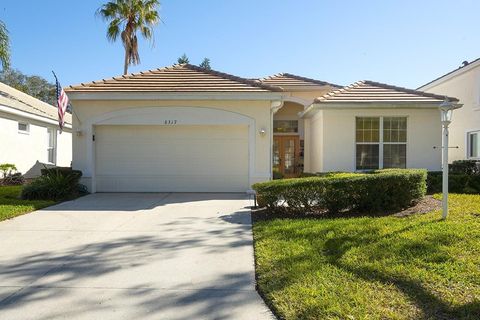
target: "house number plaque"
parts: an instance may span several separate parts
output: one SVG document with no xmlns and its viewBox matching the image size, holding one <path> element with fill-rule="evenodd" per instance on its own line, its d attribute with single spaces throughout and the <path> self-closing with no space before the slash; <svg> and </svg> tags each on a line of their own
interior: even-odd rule
<svg viewBox="0 0 480 320">
<path fill-rule="evenodd" d="M 167 125 L 175 125 L 177 124 L 177 120 L 164 120 L 164 124 Z"/>
</svg>

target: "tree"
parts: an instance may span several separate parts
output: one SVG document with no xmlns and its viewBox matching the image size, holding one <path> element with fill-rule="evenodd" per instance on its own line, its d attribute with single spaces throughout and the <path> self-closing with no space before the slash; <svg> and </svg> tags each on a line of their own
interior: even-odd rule
<svg viewBox="0 0 480 320">
<path fill-rule="evenodd" d="M 148 40 L 153 41 L 153 37 L 154 27 L 160 20 L 158 9 L 160 5 L 159 0 L 112 0 L 100 7 L 97 11 L 97 15 L 100 15 L 105 21 L 109 21 L 107 32 L 107 40 L 114 42 L 120 36 L 125 50 L 124 65 L 124 74 L 128 74 L 128 66 L 132 65 L 140 64 L 140 58 L 138 50 L 138 45 L 137 32 L 140 32 L 143 37 Z"/>
<path fill-rule="evenodd" d="M 210 61 L 210 59 L 208 58 L 204 58 L 204 61 L 203 59 L 202 63 L 198 66 L 207 70 L 211 70 Z"/>
<path fill-rule="evenodd" d="M 13 69 L 9 69 L 0 72 L 0 81 L 16 89 L 32 96 L 40 100 L 52 105 L 56 105 L 56 88 L 54 84 L 49 82 L 45 79 L 39 76 L 34 75 L 30 76 L 23 74 L 21 71 Z"/>
<path fill-rule="evenodd" d="M 189 59 L 188 56 L 184 53 L 182 56 L 177 59 L 178 64 L 187 64 L 189 63 Z"/>
<path fill-rule="evenodd" d="M 10 64 L 10 47 L 8 31 L 3 21 L 0 21 L 0 64 L 2 65 L 2 69 L 4 70 L 9 68 Z"/>
</svg>

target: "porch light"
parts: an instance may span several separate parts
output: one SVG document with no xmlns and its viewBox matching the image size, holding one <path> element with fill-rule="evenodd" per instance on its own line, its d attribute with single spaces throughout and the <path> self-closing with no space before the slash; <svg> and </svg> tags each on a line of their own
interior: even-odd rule
<svg viewBox="0 0 480 320">
<path fill-rule="evenodd" d="M 463 104 L 456 104 L 452 103 L 445 97 L 445 101 L 441 103 L 439 107 L 441 115 L 442 129 L 443 129 L 442 134 L 442 190 L 443 194 L 442 199 L 442 219 L 445 220 L 448 214 L 448 149 L 448 138 L 449 134 L 448 127 L 452 120 L 453 114 L 453 110 L 460 108 Z"/>
<path fill-rule="evenodd" d="M 266 134 L 266 129 L 262 127 L 259 131 L 259 133 L 261 136 L 265 136 Z"/>
</svg>

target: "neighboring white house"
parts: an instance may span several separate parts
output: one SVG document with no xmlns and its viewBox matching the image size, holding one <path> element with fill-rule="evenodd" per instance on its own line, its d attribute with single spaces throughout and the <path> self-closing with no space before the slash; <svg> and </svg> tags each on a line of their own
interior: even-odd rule
<svg viewBox="0 0 480 320">
<path fill-rule="evenodd" d="M 464 65 L 459 68 L 452 71 L 420 87 L 419 90 L 430 92 L 442 95 L 451 95 L 457 97 L 464 106 L 460 109 L 453 112 L 453 120 L 450 126 L 450 144 L 453 148 L 449 149 L 449 161 L 468 159 L 480 160 L 480 58 Z"/>
<path fill-rule="evenodd" d="M 0 82 L 0 163 L 10 163 L 15 165 L 20 172 L 24 174 L 28 179 L 39 175 L 43 165 L 52 166 L 70 166 L 72 157 L 72 138 L 71 115 L 67 114 L 66 119 L 67 123 L 62 134 L 58 131 L 57 108 L 52 106 Z"/>
<path fill-rule="evenodd" d="M 244 192 L 254 183 L 271 179 L 273 169 L 293 177 L 302 171 L 350 171 L 397 167 L 440 169 L 441 151 L 438 147 L 441 142 L 441 126 L 438 107 L 445 97 L 368 81 L 363 81 L 342 89 L 334 84 L 288 74 L 280 74 L 256 80 L 242 78 L 185 64 L 131 74 L 69 87 L 67 91 L 76 113 L 73 123 L 76 134 L 73 138 L 73 168 L 83 171 L 83 182 L 91 192 Z"/>
</svg>

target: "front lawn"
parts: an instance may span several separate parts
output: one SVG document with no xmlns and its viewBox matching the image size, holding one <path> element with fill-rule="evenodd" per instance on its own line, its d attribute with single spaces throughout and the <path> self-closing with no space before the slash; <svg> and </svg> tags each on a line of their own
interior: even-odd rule
<svg viewBox="0 0 480 320">
<path fill-rule="evenodd" d="M 285 319 L 480 319 L 480 195 L 450 195 L 450 215 L 447 221 L 439 221 L 440 211 L 419 215 L 414 215 L 402 218 L 391 217 L 330 218 L 326 219 L 278 219 L 254 222 L 256 266 L 259 289 L 278 316 Z"/>
<path fill-rule="evenodd" d="M 23 200 L 18 198 L 21 192 L 22 186 L 0 186 L 0 221 L 4 220 L 20 215 L 36 210 L 55 204 L 55 201 L 43 200 Z"/>
</svg>

